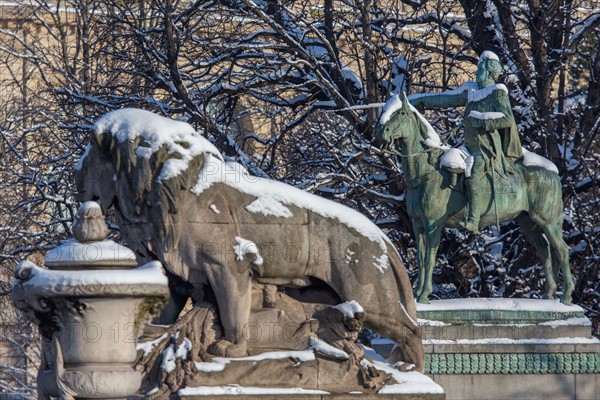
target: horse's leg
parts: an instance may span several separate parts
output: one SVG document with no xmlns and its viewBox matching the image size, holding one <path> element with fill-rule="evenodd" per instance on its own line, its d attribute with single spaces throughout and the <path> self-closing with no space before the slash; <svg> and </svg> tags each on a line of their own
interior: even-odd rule
<svg viewBox="0 0 600 400">
<path fill-rule="evenodd" d="M 569 262 L 568 247 L 562 237 L 562 227 L 559 225 L 550 225 L 546 226 L 541 226 L 550 244 L 552 254 L 552 258 L 558 260 L 563 276 L 563 294 L 561 297 L 561 302 L 567 305 L 571 304 L 572 300 L 572 293 L 574 289 L 574 283 L 570 268 Z"/>
<path fill-rule="evenodd" d="M 251 280 L 250 271 L 238 270 L 237 265 L 232 267 L 218 264 L 207 264 L 206 269 L 207 277 L 215 295 L 219 311 L 219 315 L 224 331 L 224 341 L 219 342 L 209 350 L 219 356 L 234 357 L 241 357 L 247 354 L 247 345 L 243 330 L 247 329 L 251 306 Z"/>
<path fill-rule="evenodd" d="M 413 222 L 413 230 L 415 235 L 417 252 L 418 281 L 416 291 L 416 297 L 419 297 L 423 291 L 424 284 L 426 279 L 425 277 L 426 275 L 424 258 L 425 250 L 425 244 L 424 231 L 421 225 L 415 219 Z"/>
<path fill-rule="evenodd" d="M 432 276 L 436 261 L 437 252 L 440 242 L 441 228 L 435 226 L 434 222 L 426 224 L 424 235 L 425 240 L 424 255 L 424 276 L 424 284 L 422 292 L 418 295 L 418 302 L 423 303 L 429 303 L 428 297 L 432 292 Z"/>
<path fill-rule="evenodd" d="M 543 298 L 548 299 L 553 299 L 557 287 L 556 282 L 555 275 L 553 274 L 551 258 L 550 247 L 548 241 L 544 236 L 542 230 L 539 225 L 535 224 L 527 215 L 523 214 L 517 218 L 523 233 L 528 242 L 534 247 L 539 258 L 544 268 L 546 279 L 546 292 Z"/>
</svg>

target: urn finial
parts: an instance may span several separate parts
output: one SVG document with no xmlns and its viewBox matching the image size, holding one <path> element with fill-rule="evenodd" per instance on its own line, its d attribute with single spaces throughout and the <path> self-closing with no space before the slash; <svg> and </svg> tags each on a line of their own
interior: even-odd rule
<svg viewBox="0 0 600 400">
<path fill-rule="evenodd" d="M 93 201 L 87 201 L 80 206 L 75 217 L 72 229 L 73 235 L 76 240 L 82 243 L 101 241 L 105 239 L 109 232 L 108 228 L 104 220 L 104 216 L 101 208 L 99 204 Z"/>
</svg>

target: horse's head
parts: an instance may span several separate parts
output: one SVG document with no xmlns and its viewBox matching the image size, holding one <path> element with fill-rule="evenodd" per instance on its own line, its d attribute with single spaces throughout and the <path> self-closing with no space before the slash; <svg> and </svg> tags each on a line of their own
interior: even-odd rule
<svg viewBox="0 0 600 400">
<path fill-rule="evenodd" d="M 403 93 L 400 95 L 394 95 L 387 101 L 380 119 L 377 131 L 377 136 L 378 140 L 389 146 L 393 144 L 395 140 L 409 137 L 415 131 L 417 122 L 406 95 Z"/>
</svg>

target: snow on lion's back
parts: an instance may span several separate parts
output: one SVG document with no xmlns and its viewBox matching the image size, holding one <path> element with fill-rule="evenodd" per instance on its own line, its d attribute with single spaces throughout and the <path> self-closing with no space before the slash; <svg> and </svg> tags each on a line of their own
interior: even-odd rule
<svg viewBox="0 0 600 400">
<path fill-rule="evenodd" d="M 205 154 L 204 166 L 199 174 L 197 184 L 190 190 L 198 195 L 204 190 L 216 183 L 222 183 L 258 198 L 245 207 L 248 211 L 285 218 L 291 217 L 292 213 L 285 205 L 290 205 L 307 209 L 326 218 L 334 218 L 374 242 L 378 243 L 383 253 L 378 262 L 378 269 L 387 268 L 387 236 L 365 216 L 351 208 L 304 191 L 287 184 L 249 175 L 245 168 L 238 163 L 224 162 L 222 155 L 215 146 L 202 136 L 188 123 L 174 120 L 141 109 L 122 109 L 107 113 L 96 122 L 93 128 L 97 135 L 109 133 L 120 143 L 142 139 L 135 153 L 139 157 L 149 157 L 165 144 L 169 154 L 177 154 L 178 158 L 171 158 L 164 163 L 158 179 L 162 180 L 174 177 L 185 171 L 193 158 L 201 154 Z"/>
</svg>

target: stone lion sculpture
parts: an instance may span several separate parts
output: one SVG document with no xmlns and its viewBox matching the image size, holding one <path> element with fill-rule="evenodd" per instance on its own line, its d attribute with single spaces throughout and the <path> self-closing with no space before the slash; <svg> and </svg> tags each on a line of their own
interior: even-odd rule
<svg viewBox="0 0 600 400">
<path fill-rule="evenodd" d="M 357 301 L 364 309 L 364 325 L 398 343 L 389 360 L 413 363 L 419 371 L 423 369 L 423 351 L 410 282 L 398 253 L 382 231 L 361 214 L 349 208 L 282 183 L 252 176 L 239 164 L 225 162 L 219 151 L 188 124 L 168 119 L 143 110 L 125 109 L 107 113 L 94 124 L 90 143 L 76 167 L 75 176 L 79 201 L 97 200 L 104 210 L 114 205 L 117 222 L 127 243 L 135 252 L 140 262 L 154 259 L 161 261 L 168 271 L 172 298 L 160 318 L 161 323 L 174 323 L 189 295 L 195 303 L 214 298 L 225 337 L 215 348 L 219 355 L 234 357 L 245 355 L 248 346 L 242 331 L 249 318 L 253 283 L 291 287 L 326 286 L 337 301 Z"/>
</svg>

